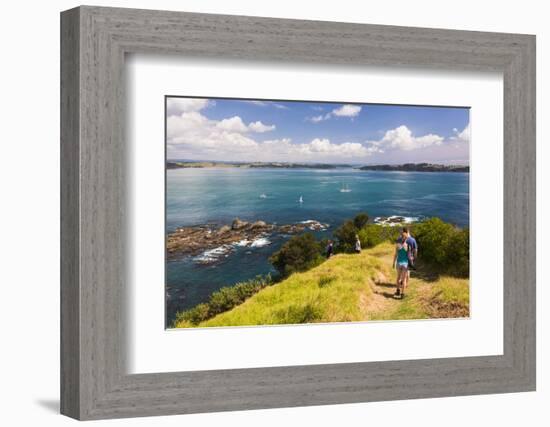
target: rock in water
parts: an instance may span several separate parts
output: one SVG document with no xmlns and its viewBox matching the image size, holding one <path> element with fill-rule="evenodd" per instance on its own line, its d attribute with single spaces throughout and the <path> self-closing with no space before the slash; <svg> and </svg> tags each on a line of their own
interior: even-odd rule
<svg viewBox="0 0 550 427">
<path fill-rule="evenodd" d="M 240 220 L 239 218 L 235 218 L 232 223 L 231 228 L 233 230 L 239 230 L 245 228 L 247 225 L 248 227 L 248 222 Z"/>
<path fill-rule="evenodd" d="M 223 225 L 217 232 L 219 234 L 223 234 L 227 233 L 231 231 L 231 227 L 227 225 Z"/>
<path fill-rule="evenodd" d="M 252 223 L 251 228 L 254 229 L 262 228 L 266 228 L 267 226 L 266 222 L 260 220 L 258 221 L 254 221 L 256 222 Z"/>
</svg>

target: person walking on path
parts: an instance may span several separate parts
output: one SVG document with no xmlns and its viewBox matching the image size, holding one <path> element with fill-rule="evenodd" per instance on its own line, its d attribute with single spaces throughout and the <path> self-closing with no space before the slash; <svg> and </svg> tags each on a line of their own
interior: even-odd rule
<svg viewBox="0 0 550 427">
<path fill-rule="evenodd" d="M 410 278 L 410 270 L 416 270 L 416 265 L 415 265 L 418 254 L 418 245 L 416 240 L 411 234 L 410 230 L 407 226 L 402 228 L 402 233 L 398 239 L 397 238 L 397 243 L 406 242 L 408 247 L 408 259 L 409 257 L 408 272 Z"/>
<path fill-rule="evenodd" d="M 407 239 L 407 232 L 403 231 L 401 242 L 396 243 L 396 247 L 393 260 L 393 266 L 397 271 L 396 285 L 397 289 L 394 295 L 395 298 L 402 299 L 405 295 L 405 290 L 408 285 L 409 275 L 408 273 L 409 269 L 409 246 L 406 241 Z"/>
<path fill-rule="evenodd" d="M 361 243 L 358 235 L 356 235 L 355 250 L 356 253 L 360 253 L 361 251 Z"/>
</svg>

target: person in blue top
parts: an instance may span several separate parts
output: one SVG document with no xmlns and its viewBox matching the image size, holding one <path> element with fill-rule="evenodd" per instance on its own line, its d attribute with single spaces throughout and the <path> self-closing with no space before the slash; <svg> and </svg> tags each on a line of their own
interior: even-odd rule
<svg viewBox="0 0 550 427">
<path fill-rule="evenodd" d="M 409 267 L 409 245 L 407 242 L 407 232 L 403 231 L 401 235 L 401 240 L 397 242 L 393 260 L 393 266 L 397 271 L 396 287 L 397 287 L 394 297 L 401 299 L 404 297 L 404 291 L 408 284 L 409 277 L 408 273 Z"/>
<path fill-rule="evenodd" d="M 411 234 L 409 227 L 403 227 L 401 236 L 398 238 L 397 243 L 401 243 L 403 240 L 407 243 L 408 249 L 409 265 L 408 263 L 409 273 L 409 278 L 411 269 L 416 270 L 415 262 L 417 258 L 418 252 L 418 246 L 417 242 Z"/>
</svg>

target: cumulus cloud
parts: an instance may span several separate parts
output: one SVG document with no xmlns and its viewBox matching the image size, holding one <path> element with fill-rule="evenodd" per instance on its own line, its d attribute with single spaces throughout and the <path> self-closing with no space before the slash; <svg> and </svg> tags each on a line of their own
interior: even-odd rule
<svg viewBox="0 0 550 427">
<path fill-rule="evenodd" d="M 319 137 L 304 141 L 294 141 L 289 138 L 262 139 L 263 134 L 275 130 L 275 125 L 269 125 L 256 121 L 247 124 L 238 116 L 229 117 L 222 120 L 209 119 L 199 111 L 189 111 L 167 117 L 167 135 L 168 159 L 182 159 L 244 161 L 261 161 L 347 163 L 382 162 L 389 163 L 432 160 L 437 161 L 449 158 L 449 149 L 453 149 L 453 156 L 461 156 L 468 160 L 468 144 L 458 143 L 459 138 L 464 139 L 468 138 L 469 126 L 446 140 L 437 134 L 414 135 L 410 129 L 404 125 L 386 131 L 380 139 L 359 142 L 355 141 L 336 142 L 327 138 Z M 200 107 L 196 105 L 188 108 L 192 110 Z M 460 146 L 455 150 L 454 145 Z"/>
<path fill-rule="evenodd" d="M 451 140 L 457 142 L 469 142 L 470 140 L 470 123 L 468 123 L 465 128 L 461 131 L 459 132 L 457 128 L 452 129 L 454 130 L 455 136 L 451 137 Z"/>
<path fill-rule="evenodd" d="M 230 118 L 224 119 L 216 123 L 216 127 L 227 131 L 244 133 L 248 131 L 248 127 L 247 127 L 239 116 L 235 116 Z"/>
<path fill-rule="evenodd" d="M 189 98 L 167 98 L 167 116 L 178 115 L 184 113 L 190 112 L 199 111 L 205 108 L 213 102 L 207 99 Z"/>
<path fill-rule="evenodd" d="M 381 148 L 373 146 L 369 147 L 364 144 L 356 142 L 335 143 L 326 138 L 315 138 L 307 142 L 294 143 L 290 138 L 271 139 L 262 141 L 254 138 L 252 134 L 260 134 L 275 129 L 275 125 L 266 125 L 260 121 L 252 122 L 247 126 L 239 116 L 235 116 L 221 120 L 213 120 L 209 119 L 196 110 L 167 117 L 167 132 L 168 158 L 178 158 L 244 161 L 281 161 L 298 162 L 302 161 L 317 162 L 351 161 L 365 159 L 373 153 L 381 152 Z"/>
<path fill-rule="evenodd" d="M 346 104 L 332 111 L 332 114 L 339 117 L 356 117 L 359 113 L 361 110 L 361 106 L 353 105 Z"/>
<path fill-rule="evenodd" d="M 415 137 L 407 126 L 402 125 L 394 129 L 386 131 L 382 139 L 377 141 L 371 141 L 372 146 L 378 147 L 381 149 L 396 149 L 408 151 L 435 145 L 441 145 L 444 139 L 443 137 L 435 134 L 429 134 L 419 137 Z"/>
<path fill-rule="evenodd" d="M 253 132 L 262 133 L 275 130 L 275 125 L 266 125 L 264 124 L 260 121 L 255 121 L 257 122 L 253 122 L 248 125 L 248 129 Z"/>
<path fill-rule="evenodd" d="M 358 116 L 362 108 L 361 106 L 348 104 L 345 104 L 340 107 L 332 110 L 332 111 L 323 115 L 323 114 L 316 116 L 305 118 L 309 121 L 313 123 L 318 123 L 322 121 L 330 119 L 332 117 L 348 117 L 352 118 Z"/>
</svg>

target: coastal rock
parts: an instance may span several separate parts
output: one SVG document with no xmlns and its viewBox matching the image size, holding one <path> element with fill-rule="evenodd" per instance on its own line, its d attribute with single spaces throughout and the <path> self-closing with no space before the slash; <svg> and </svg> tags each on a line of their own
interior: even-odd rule
<svg viewBox="0 0 550 427">
<path fill-rule="evenodd" d="M 218 226 L 211 224 L 177 228 L 173 233 L 167 235 L 167 251 L 168 257 L 173 258 L 179 256 L 198 256 L 204 263 L 211 262 L 240 246 L 245 246 L 253 248 L 265 246 L 271 243 L 268 238 L 272 234 L 296 234 L 307 230 L 318 231 L 326 230 L 330 225 L 314 220 L 303 221 L 299 223 L 279 225 L 269 224 L 264 221 L 247 222 L 236 218 L 230 226 L 226 224 Z"/>
<path fill-rule="evenodd" d="M 227 225 L 223 225 L 217 232 L 217 234 L 224 234 L 229 232 L 233 229 L 229 226 Z"/>
<path fill-rule="evenodd" d="M 250 225 L 252 229 L 265 228 L 267 227 L 267 223 L 263 221 L 256 221 Z"/>
<path fill-rule="evenodd" d="M 235 218 L 232 223 L 231 228 L 233 230 L 239 230 L 244 228 L 248 226 L 249 224 L 248 222 L 240 220 L 239 218 Z"/>
<path fill-rule="evenodd" d="M 400 216 L 393 216 L 395 217 L 390 217 L 387 221 L 391 223 L 401 223 L 405 221 L 405 218 Z"/>
</svg>

